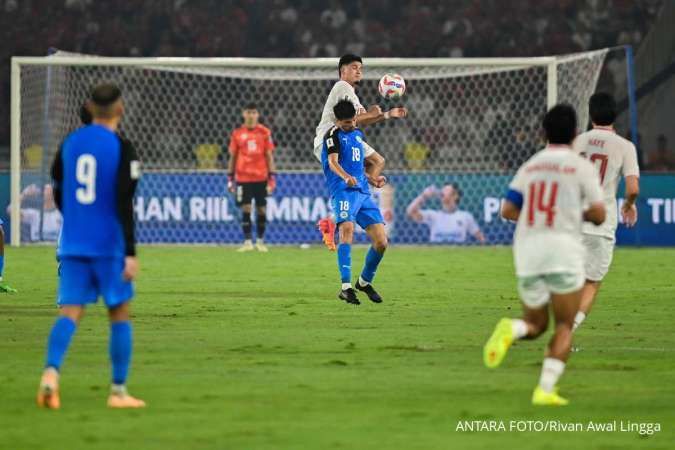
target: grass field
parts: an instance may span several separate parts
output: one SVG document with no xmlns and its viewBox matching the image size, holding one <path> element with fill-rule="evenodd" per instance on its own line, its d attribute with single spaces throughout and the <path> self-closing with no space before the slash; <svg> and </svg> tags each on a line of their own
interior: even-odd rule
<svg viewBox="0 0 675 450">
<path fill-rule="evenodd" d="M 135 349 L 129 386 L 131 392 L 149 401 L 148 409 L 135 411 L 112 411 L 105 408 L 109 377 L 106 316 L 101 305 L 90 309 L 74 339 L 62 372 L 62 410 L 42 411 L 33 405 L 48 332 L 54 318 L 55 266 L 52 248 L 7 249 L 5 279 L 21 291 L 16 295 L 0 295 L 0 450 L 54 449 L 416 449 L 529 448 L 673 449 L 675 438 L 675 250 L 657 249 L 618 250 L 595 310 L 575 338 L 582 351 L 573 354 L 560 389 L 573 403 L 565 408 L 533 408 L 528 401 L 538 378 L 546 339 L 517 343 L 501 368 L 490 372 L 482 366 L 482 346 L 499 317 L 519 314 L 510 248 L 390 248 L 376 281 L 386 302 L 355 307 L 337 301 L 337 271 L 334 256 L 321 249 L 273 248 L 269 254 L 237 254 L 230 248 L 200 247 L 142 247 L 140 253 L 142 268 L 134 303 Z M 641 437 L 637 432 L 458 432 L 458 420 L 502 420 L 508 429 L 510 419 L 573 422 L 658 422 L 662 431 Z M 355 250 L 354 267 L 360 269 L 366 249 Z"/>
</svg>

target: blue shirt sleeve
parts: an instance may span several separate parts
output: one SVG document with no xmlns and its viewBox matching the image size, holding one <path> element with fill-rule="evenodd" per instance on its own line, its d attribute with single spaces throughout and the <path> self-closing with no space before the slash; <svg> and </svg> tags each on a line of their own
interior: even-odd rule
<svg viewBox="0 0 675 450">
<path fill-rule="evenodd" d="M 506 194 L 505 198 L 516 206 L 520 209 L 522 209 L 523 199 L 523 195 L 519 192 L 513 189 L 509 189 Z"/>
</svg>

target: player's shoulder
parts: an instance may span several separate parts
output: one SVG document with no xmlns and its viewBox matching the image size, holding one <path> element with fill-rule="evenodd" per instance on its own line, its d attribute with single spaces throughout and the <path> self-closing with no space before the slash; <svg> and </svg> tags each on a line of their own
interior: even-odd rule
<svg viewBox="0 0 675 450">
<path fill-rule="evenodd" d="M 256 131 L 261 134 L 266 135 L 272 134 L 271 133 L 271 129 L 262 124 L 258 124 L 256 128 Z"/>
<path fill-rule="evenodd" d="M 329 138 L 333 138 L 339 135 L 340 130 L 337 126 L 333 126 L 324 134 L 323 139 L 325 141 L 329 139 Z"/>
</svg>

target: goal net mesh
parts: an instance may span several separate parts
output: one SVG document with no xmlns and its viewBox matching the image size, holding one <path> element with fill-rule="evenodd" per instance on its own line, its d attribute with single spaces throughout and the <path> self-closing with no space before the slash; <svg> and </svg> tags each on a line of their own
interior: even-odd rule
<svg viewBox="0 0 675 450">
<path fill-rule="evenodd" d="M 232 243 L 241 241 L 240 214 L 226 188 L 227 147 L 232 130 L 241 125 L 241 106 L 253 101 L 261 112 L 261 122 L 272 130 L 278 175 L 278 189 L 268 200 L 267 243 L 313 243 L 321 241 L 314 223 L 328 213 L 328 196 L 319 164 L 313 156 L 313 139 L 325 100 L 337 76 L 336 64 L 278 67 L 211 66 L 161 66 L 145 63 L 129 66 L 97 65 L 95 56 L 77 55 L 91 60 L 91 65 L 21 65 L 20 149 L 22 164 L 22 241 L 54 240 L 59 222 L 49 197 L 49 168 L 59 144 L 68 133 L 80 126 L 79 111 L 93 84 L 112 81 L 122 88 L 126 111 L 119 131 L 135 145 L 145 171 L 134 202 L 139 242 L 200 243 Z M 384 110 L 401 105 L 409 108 L 409 117 L 364 127 L 367 142 L 385 157 L 389 185 L 373 194 L 383 211 L 392 243 L 428 244 L 475 243 L 482 232 L 487 243 L 509 244 L 513 226 L 498 218 L 499 200 L 517 167 L 543 146 L 540 123 L 547 106 L 547 65 L 466 64 L 413 66 L 404 59 L 387 67 L 365 60 L 363 81 L 357 91 L 364 105 L 379 104 Z M 581 130 L 587 125 L 587 101 L 594 91 L 608 50 L 557 57 L 557 98 L 576 107 Z M 377 82 L 384 73 L 399 73 L 407 80 L 407 94 L 396 104 L 385 103 L 377 93 Z M 61 51 L 49 58 L 75 55 Z M 414 202 L 425 191 L 424 199 Z"/>
</svg>

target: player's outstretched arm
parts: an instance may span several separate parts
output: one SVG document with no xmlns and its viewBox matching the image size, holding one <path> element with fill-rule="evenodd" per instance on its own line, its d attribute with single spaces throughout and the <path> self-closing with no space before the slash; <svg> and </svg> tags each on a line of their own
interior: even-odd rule
<svg viewBox="0 0 675 450">
<path fill-rule="evenodd" d="M 624 223 L 627 227 L 631 227 L 635 225 L 638 219 L 637 212 L 636 201 L 639 195 L 639 177 L 632 175 L 625 177 L 625 196 L 621 211 L 622 218 Z"/>
<path fill-rule="evenodd" d="M 336 153 L 329 153 L 328 158 L 329 168 L 336 174 L 345 181 L 345 182 L 349 187 L 353 187 L 358 183 L 356 179 L 344 170 L 339 163 L 338 160 L 339 155 Z"/>
<path fill-rule="evenodd" d="M 406 214 L 415 222 L 420 223 L 424 220 L 421 209 L 426 200 L 427 200 L 438 194 L 438 189 L 434 186 L 429 186 L 409 204 L 406 210 Z"/>
<path fill-rule="evenodd" d="M 362 127 L 378 123 L 393 118 L 403 118 L 407 116 L 407 109 L 403 107 L 397 107 L 383 113 L 381 109 L 378 105 L 374 105 L 369 108 L 367 112 L 364 112 L 356 116 L 357 124 Z"/>
</svg>

